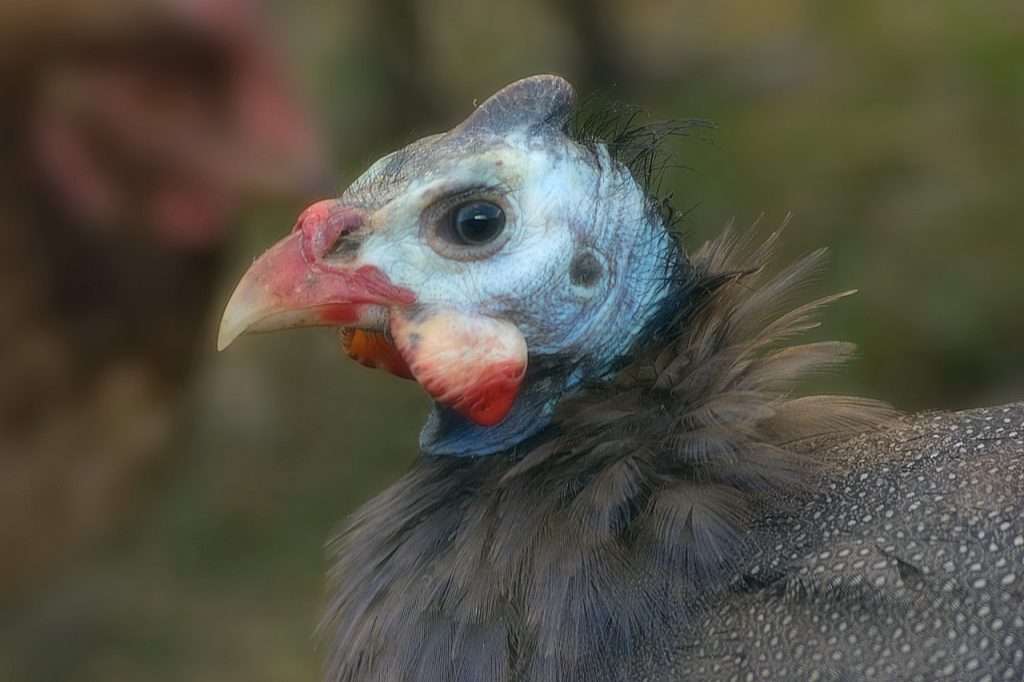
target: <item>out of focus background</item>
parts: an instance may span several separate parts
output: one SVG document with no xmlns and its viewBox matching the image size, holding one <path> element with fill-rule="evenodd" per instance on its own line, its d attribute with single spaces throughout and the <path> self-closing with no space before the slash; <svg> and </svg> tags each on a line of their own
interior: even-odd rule
<svg viewBox="0 0 1024 682">
<path fill-rule="evenodd" d="M 244 339 L 224 355 L 214 355 L 215 323 L 231 287 L 252 257 L 289 229 L 302 206 L 339 191 L 375 158 L 422 135 L 451 127 L 497 88 L 524 75 L 552 71 L 569 77 L 582 92 L 639 105 L 654 119 L 690 117 L 714 120 L 717 130 L 671 143 L 679 167 L 667 175 L 691 247 L 716 234 L 726 222 L 776 224 L 794 212 L 784 243 L 785 258 L 828 244 L 834 256 L 818 293 L 856 287 L 861 293 L 828 313 L 825 328 L 862 347 L 862 360 L 827 386 L 884 398 L 905 410 L 966 408 L 1024 398 L 1024 5 L 1018 1 L 895 3 L 885 0 L 686 3 L 661 0 L 472 1 L 354 0 L 310 4 L 232 0 L 37 0 L 0 6 L 0 371 L 0 679 L 23 681 L 316 680 L 320 659 L 312 635 L 323 598 L 324 542 L 345 515 L 408 467 L 426 403 L 416 386 L 344 362 L 331 331 L 316 330 Z"/>
</svg>

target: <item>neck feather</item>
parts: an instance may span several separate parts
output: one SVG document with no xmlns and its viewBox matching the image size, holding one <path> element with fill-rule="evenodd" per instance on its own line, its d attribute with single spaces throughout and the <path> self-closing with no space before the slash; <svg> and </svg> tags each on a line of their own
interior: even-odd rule
<svg viewBox="0 0 1024 682">
<path fill-rule="evenodd" d="M 586 387 L 556 407 L 549 427 L 505 456 L 481 458 L 423 457 L 403 479 L 361 509 L 334 545 L 339 558 L 333 576 L 336 591 L 323 630 L 332 643 L 327 679 L 338 682 L 371 679 L 536 680 L 621 679 L 630 654 L 672 624 L 685 623 L 735 576 L 751 519 L 809 483 L 819 465 L 802 445 L 810 437 L 876 428 L 890 413 L 872 401 L 836 396 L 791 397 L 795 382 L 807 373 L 842 362 L 853 350 L 848 344 L 824 343 L 785 347 L 791 337 L 813 326 L 812 316 L 835 295 L 786 311 L 777 305 L 814 273 L 823 254 L 813 254 L 769 279 L 764 274 L 776 235 L 759 245 L 728 233 L 693 256 L 697 280 L 693 296 L 675 306 L 670 324 L 652 327 L 631 361 L 610 381 Z"/>
</svg>

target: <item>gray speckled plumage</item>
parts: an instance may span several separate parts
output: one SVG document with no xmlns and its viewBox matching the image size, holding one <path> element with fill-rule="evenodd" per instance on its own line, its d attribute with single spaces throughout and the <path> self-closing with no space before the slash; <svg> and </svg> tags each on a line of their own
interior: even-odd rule
<svg viewBox="0 0 1024 682">
<path fill-rule="evenodd" d="M 630 680 L 949 680 L 967 681 L 1024 680 L 1024 402 L 1011 405 L 952 414 L 926 414 L 907 419 L 894 429 L 824 446 L 820 452 L 843 466 L 840 474 L 821 477 L 820 491 L 794 512 L 766 516 L 750 531 L 747 540 L 755 550 L 737 571 L 732 586 L 677 639 L 663 638 L 639 663 Z"/>
</svg>

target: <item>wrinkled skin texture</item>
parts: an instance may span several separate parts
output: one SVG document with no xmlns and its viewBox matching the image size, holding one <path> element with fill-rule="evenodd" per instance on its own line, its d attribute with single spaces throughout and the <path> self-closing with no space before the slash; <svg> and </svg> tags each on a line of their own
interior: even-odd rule
<svg viewBox="0 0 1024 682">
<path fill-rule="evenodd" d="M 342 195 L 342 202 L 369 208 L 382 227 L 364 239 L 359 262 L 375 265 L 396 284 L 416 292 L 420 305 L 459 308 L 513 322 L 524 336 L 533 358 L 558 355 L 564 369 L 592 375 L 627 349 L 633 339 L 622 319 L 639 319 L 641 327 L 645 311 L 658 298 L 665 267 L 647 225 L 647 205 L 633 178 L 613 166 L 609 156 L 595 156 L 555 130 L 519 131 L 500 137 L 472 130 L 429 139 L 379 162 Z M 508 241 L 496 255 L 480 262 L 462 262 L 439 255 L 425 242 L 421 216 L 437 199 L 478 189 L 499 196 L 506 205 Z M 591 249 L 604 266 L 603 275 L 590 287 L 575 286 L 570 278 L 573 258 L 583 249 Z M 508 436 L 478 434 L 483 448 L 501 447 L 526 435 L 520 427 Z M 455 442 L 423 445 L 439 452 L 473 453 L 473 442 L 462 438 Z M 565 376 L 544 389 L 551 396 L 579 377 Z M 543 408 L 522 403 L 535 421 Z"/>
</svg>

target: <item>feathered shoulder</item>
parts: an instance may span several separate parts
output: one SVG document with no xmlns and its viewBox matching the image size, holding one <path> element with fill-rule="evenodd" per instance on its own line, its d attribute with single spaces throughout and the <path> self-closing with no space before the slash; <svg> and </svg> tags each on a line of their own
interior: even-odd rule
<svg viewBox="0 0 1024 682">
<path fill-rule="evenodd" d="M 816 326 L 817 312 L 849 291 L 801 304 L 797 300 L 823 261 L 821 250 L 772 275 L 768 266 L 779 234 L 757 242 L 753 231 L 741 236 L 729 230 L 692 256 L 688 292 L 650 333 L 612 382 L 586 388 L 563 403 L 552 426 L 518 451 L 484 458 L 422 458 L 403 479 L 359 510 L 332 547 L 338 558 L 332 577 L 335 591 L 323 629 L 332 646 L 328 661 L 328 680 L 569 680 L 618 678 L 615 668 L 644 642 L 693 618 L 735 577 L 739 559 L 747 549 L 747 527 L 760 511 L 809 487 L 820 464 L 807 444 L 816 437 L 871 429 L 891 418 L 889 409 L 874 401 L 835 395 L 800 396 L 795 390 L 807 375 L 835 368 L 852 357 L 854 346 L 833 341 L 794 345 L 794 338 Z"/>
</svg>

